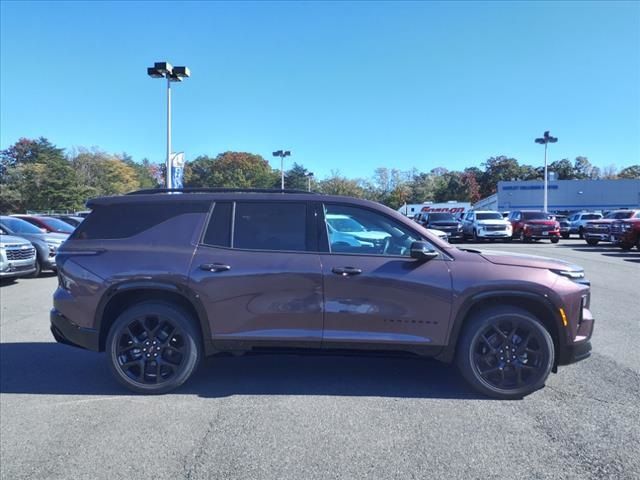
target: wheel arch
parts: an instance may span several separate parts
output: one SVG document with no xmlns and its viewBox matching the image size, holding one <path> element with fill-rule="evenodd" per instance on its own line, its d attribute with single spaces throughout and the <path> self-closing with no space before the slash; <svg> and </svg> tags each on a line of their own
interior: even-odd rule
<svg viewBox="0 0 640 480">
<path fill-rule="evenodd" d="M 463 329 L 473 316 L 481 311 L 491 309 L 492 307 L 508 305 L 526 310 L 540 320 L 543 325 L 549 332 L 553 340 L 556 353 L 555 358 L 554 371 L 556 370 L 558 358 L 560 357 L 560 350 L 565 342 L 564 332 L 561 328 L 562 320 L 558 311 L 547 297 L 533 292 L 502 290 L 495 290 L 476 294 L 466 301 L 458 311 L 454 319 L 447 345 L 444 349 L 436 358 L 445 362 L 453 361 Z"/>
<path fill-rule="evenodd" d="M 116 285 L 109 289 L 103 296 L 96 310 L 95 319 L 96 328 L 99 332 L 99 351 L 104 351 L 106 340 L 110 327 L 121 313 L 130 306 L 146 301 L 155 300 L 175 304 L 187 311 L 197 322 L 201 333 L 203 350 L 206 356 L 213 351 L 211 333 L 207 314 L 197 294 L 187 288 L 167 282 L 157 281 L 133 281 Z"/>
</svg>

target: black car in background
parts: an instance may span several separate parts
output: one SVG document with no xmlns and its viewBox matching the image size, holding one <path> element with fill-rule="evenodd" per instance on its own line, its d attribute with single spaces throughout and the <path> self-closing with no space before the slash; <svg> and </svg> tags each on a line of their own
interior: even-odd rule
<svg viewBox="0 0 640 480">
<path fill-rule="evenodd" d="M 75 228 L 76 227 L 85 219 L 82 217 L 72 215 L 56 214 L 50 214 L 49 217 L 56 218 L 70 225 Z"/>
<path fill-rule="evenodd" d="M 446 212 L 423 212 L 419 218 L 418 223 L 419 223 L 426 228 L 438 230 L 445 232 L 449 240 L 463 240 L 463 236 L 462 223 L 453 214 Z"/>
</svg>

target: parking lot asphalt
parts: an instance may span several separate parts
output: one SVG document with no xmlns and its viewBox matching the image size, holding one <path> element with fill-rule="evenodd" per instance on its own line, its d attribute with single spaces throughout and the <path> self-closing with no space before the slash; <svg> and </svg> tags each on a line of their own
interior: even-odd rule
<svg viewBox="0 0 640 480">
<path fill-rule="evenodd" d="M 486 243 L 484 248 L 555 257 L 583 266 L 592 284 L 592 310 L 596 320 L 592 357 L 552 374 L 545 388 L 519 401 L 498 401 L 480 397 L 467 387 L 455 368 L 424 359 L 303 356 L 212 357 L 205 361 L 193 379 L 175 393 L 156 397 L 131 395 L 110 377 L 104 355 L 55 344 L 48 330 L 48 314 L 57 277 L 25 279 L 0 287 L 0 478 L 5 479 L 114 479 L 118 478 L 187 479 L 402 479 L 429 478 L 446 479 L 625 479 L 640 478 L 640 251 L 627 252 L 605 245 L 593 248 L 576 239 L 558 243 L 514 244 Z"/>
</svg>

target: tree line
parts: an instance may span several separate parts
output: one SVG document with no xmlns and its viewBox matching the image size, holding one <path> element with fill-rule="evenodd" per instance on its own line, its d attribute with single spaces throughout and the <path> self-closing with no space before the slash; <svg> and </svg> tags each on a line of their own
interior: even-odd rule
<svg viewBox="0 0 640 480">
<path fill-rule="evenodd" d="M 33 139 L 21 138 L 7 149 L 0 151 L 0 210 L 3 214 L 30 211 L 74 211 L 82 208 L 89 197 L 121 194 L 143 188 L 155 188 L 164 184 L 165 163 L 155 163 L 146 158 L 136 161 L 126 153 L 112 154 L 94 148 L 90 149 L 80 148 L 66 152 L 45 138 Z M 312 179 L 311 190 L 329 194 L 354 196 L 377 201 L 396 209 L 405 203 L 437 202 L 451 200 L 475 202 L 494 193 L 500 180 L 543 180 L 543 168 L 519 163 L 517 159 L 501 155 L 487 159 L 478 166 L 454 172 L 440 166 L 424 172 L 415 168 L 409 171 L 385 167 L 377 167 L 370 178 L 349 178 L 334 170 L 323 179 Z M 185 164 L 184 187 L 275 188 L 280 188 L 280 171 L 272 168 L 267 160 L 257 154 L 229 151 L 214 156 L 202 155 Z M 589 179 L 640 178 L 640 165 L 632 165 L 619 170 L 613 165 L 603 169 L 593 166 L 586 157 L 580 156 L 573 160 L 563 159 L 549 163 L 549 170 L 555 172 L 557 179 Z M 303 164 L 295 163 L 285 173 L 285 188 L 307 190 L 310 172 Z"/>
</svg>

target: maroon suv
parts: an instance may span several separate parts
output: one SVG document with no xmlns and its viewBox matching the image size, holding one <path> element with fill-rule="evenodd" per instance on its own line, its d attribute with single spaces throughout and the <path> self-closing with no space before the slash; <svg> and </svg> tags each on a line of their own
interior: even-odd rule
<svg viewBox="0 0 640 480">
<path fill-rule="evenodd" d="M 56 341 L 105 352 L 112 372 L 119 381 L 136 392 L 161 394 L 186 382 L 203 356 L 221 352 L 241 353 L 285 348 L 300 351 L 391 351 L 433 357 L 444 362 L 456 362 L 465 378 L 480 392 L 498 398 L 519 398 L 542 387 L 552 369 L 588 357 L 594 320 L 589 310 L 590 288 L 580 267 L 552 259 L 457 249 L 395 211 L 373 202 L 345 197 L 283 191 L 202 191 L 169 194 L 160 189 L 89 201 L 92 212 L 61 248 L 57 256 L 59 279 L 51 315 L 51 329 Z M 326 217 L 336 220 L 328 230 Z"/>
<path fill-rule="evenodd" d="M 553 215 L 542 211 L 530 210 L 518 210 L 510 212 L 508 219 L 512 225 L 512 237 L 520 240 L 524 242 L 529 242 L 533 240 L 548 239 L 553 243 L 558 243 L 560 236 L 560 225 Z"/>
</svg>

